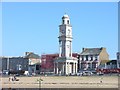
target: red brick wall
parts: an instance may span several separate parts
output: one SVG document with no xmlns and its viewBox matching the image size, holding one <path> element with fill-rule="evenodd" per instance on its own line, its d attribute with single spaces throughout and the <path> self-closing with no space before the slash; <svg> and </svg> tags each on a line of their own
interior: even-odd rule
<svg viewBox="0 0 120 90">
<path fill-rule="evenodd" d="M 44 72 L 53 72 L 54 70 L 54 61 L 58 56 L 59 58 L 59 54 L 44 54 L 46 55 L 41 55 L 41 60 L 42 62 L 41 67 L 41 71 Z M 77 53 L 72 53 L 74 54 L 71 56 L 76 57 L 79 55 Z"/>
</svg>

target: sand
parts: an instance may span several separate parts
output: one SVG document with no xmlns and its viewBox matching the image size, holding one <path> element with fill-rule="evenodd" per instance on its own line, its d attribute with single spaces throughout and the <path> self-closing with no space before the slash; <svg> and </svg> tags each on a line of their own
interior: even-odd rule
<svg viewBox="0 0 120 90">
<path fill-rule="evenodd" d="M 37 77 L 31 76 L 33 77 L 16 77 L 19 78 L 19 81 L 9 81 L 8 77 L 2 77 L 1 80 L 1 84 L 2 88 L 40 88 L 38 87 L 45 88 L 118 88 L 118 76 L 81 76 L 83 77 L 79 76 L 66 76 L 68 77 L 64 76 L 45 76 L 39 77 L 41 76 L 35 76 Z M 39 82 L 36 80 L 41 78 L 43 81 L 42 80 L 40 85 Z"/>
</svg>

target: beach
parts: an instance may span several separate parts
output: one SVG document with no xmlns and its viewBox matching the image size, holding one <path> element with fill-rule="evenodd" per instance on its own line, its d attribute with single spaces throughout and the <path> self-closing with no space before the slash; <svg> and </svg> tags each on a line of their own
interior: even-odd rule
<svg viewBox="0 0 120 90">
<path fill-rule="evenodd" d="M 1 77 L 1 84 L 2 88 L 118 88 L 118 76 L 35 76 L 29 77 L 23 76 L 25 77 L 16 77 L 20 80 L 18 81 L 9 81 L 9 77 Z M 40 81 L 40 82 L 38 81 L 39 79 Z"/>
</svg>

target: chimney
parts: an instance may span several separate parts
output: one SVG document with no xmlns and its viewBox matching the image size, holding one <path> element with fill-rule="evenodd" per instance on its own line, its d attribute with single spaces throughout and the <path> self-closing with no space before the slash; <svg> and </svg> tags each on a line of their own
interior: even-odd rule
<svg viewBox="0 0 120 90">
<path fill-rule="evenodd" d="M 105 47 L 101 47 L 101 50 L 106 50 L 106 48 Z"/>
<path fill-rule="evenodd" d="M 29 54 L 33 52 L 25 52 L 25 56 L 29 55 Z"/>
<path fill-rule="evenodd" d="M 86 50 L 84 49 L 86 48 L 82 48 L 82 51 Z"/>
</svg>

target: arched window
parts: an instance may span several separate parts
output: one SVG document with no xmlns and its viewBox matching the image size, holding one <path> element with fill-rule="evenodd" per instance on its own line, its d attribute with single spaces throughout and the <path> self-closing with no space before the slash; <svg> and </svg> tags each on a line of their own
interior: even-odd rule
<svg viewBox="0 0 120 90">
<path fill-rule="evenodd" d="M 64 23 L 64 19 L 62 23 L 63 25 Z"/>
<path fill-rule="evenodd" d="M 69 20 L 67 20 L 67 24 L 69 24 Z"/>
</svg>

